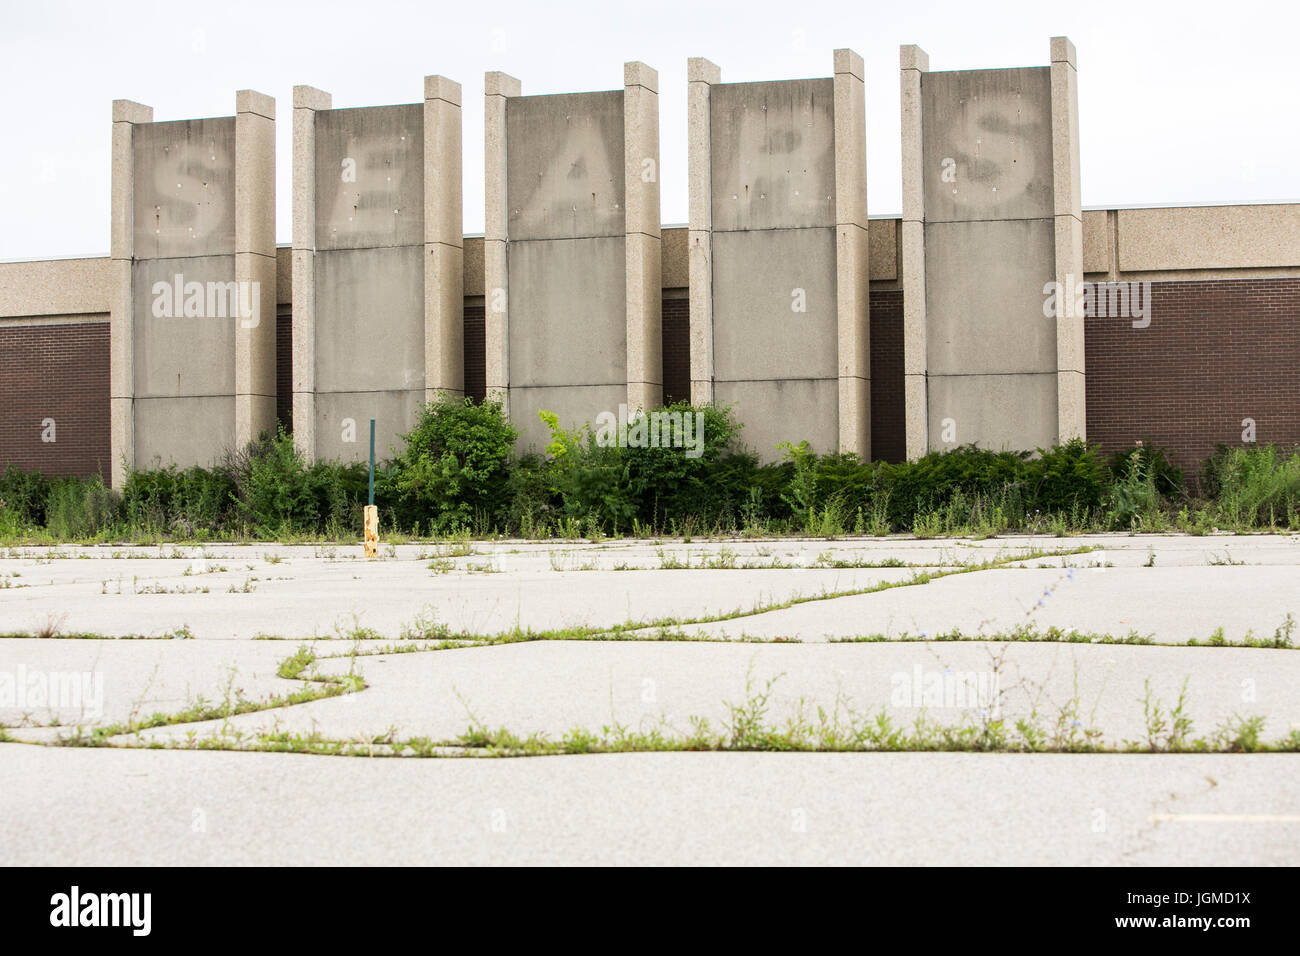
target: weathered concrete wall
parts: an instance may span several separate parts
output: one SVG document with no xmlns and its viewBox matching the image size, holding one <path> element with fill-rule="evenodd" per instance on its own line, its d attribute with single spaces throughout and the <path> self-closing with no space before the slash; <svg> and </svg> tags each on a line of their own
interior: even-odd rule
<svg viewBox="0 0 1300 956">
<path fill-rule="evenodd" d="M 777 441 L 806 439 L 818 451 L 832 451 L 837 445 L 836 397 L 834 139 L 833 80 L 808 80 L 717 85 L 710 90 L 713 260 L 714 400 L 721 405 L 735 403 L 744 443 L 767 461 L 779 457 Z"/>
<path fill-rule="evenodd" d="M 405 105 L 316 111 L 315 140 L 315 217 L 314 302 L 315 456 L 320 459 L 364 460 L 368 455 L 368 419 L 376 418 L 376 453 L 382 457 L 412 425 L 424 395 L 424 104 Z"/>
<path fill-rule="evenodd" d="M 133 328 L 134 465 L 142 468 L 159 464 L 208 465 L 235 446 L 235 330 L 238 317 L 209 314 L 206 292 L 210 284 L 235 281 L 235 117 L 135 125 L 133 141 L 133 263 L 131 269 Z M 192 282 L 201 284 L 201 302 L 191 300 Z M 180 276 L 181 298 L 174 294 Z"/>
<path fill-rule="evenodd" d="M 1295 265 L 1300 258 L 1300 219 L 1293 205 L 1268 204 L 1264 205 L 1130 209 L 1116 210 L 1114 235 L 1118 248 L 1118 269 L 1127 274 L 1225 268 L 1245 268 L 1264 269 Z M 1109 238 L 1111 232 L 1102 229 L 1102 238 Z"/>
<path fill-rule="evenodd" d="M 734 407 L 744 443 L 766 461 L 782 457 L 777 442 L 806 440 L 817 452 L 852 451 L 869 458 L 868 251 L 861 62 L 851 51 L 836 51 L 834 78 L 722 85 L 717 68 L 705 61 L 691 61 L 691 240 L 692 398 Z"/>
<path fill-rule="evenodd" d="M 123 100 L 113 102 L 110 292 L 110 419 L 113 485 L 120 487 L 133 467 L 208 465 L 275 425 L 276 255 L 274 236 L 274 100 L 252 90 L 237 91 L 234 117 L 154 123 L 151 108 Z"/>
<path fill-rule="evenodd" d="M 543 448 L 550 434 L 537 415 L 540 409 L 556 412 L 565 428 L 594 421 L 601 411 L 615 411 L 627 398 L 627 350 L 625 246 L 624 91 L 507 98 L 506 112 L 506 171 L 509 287 L 508 358 L 510 418 L 521 429 L 520 448 Z"/>
<path fill-rule="evenodd" d="M 382 458 L 401 450 L 401 435 L 413 429 L 422 404 L 442 393 L 464 394 L 460 85 L 442 76 L 425 76 L 423 103 L 333 110 L 331 95 L 308 86 L 294 87 L 294 239 L 292 257 L 293 420 L 295 444 L 306 458 L 362 461 L 368 456 L 369 419 L 376 421 L 376 454 Z"/>
<path fill-rule="evenodd" d="M 1072 135 L 1061 126 L 1071 118 L 1067 95 L 1056 89 L 1057 67 L 928 73 L 913 47 L 903 49 L 905 204 L 923 224 L 923 246 L 911 251 L 907 242 L 910 215 L 904 214 L 905 307 L 910 313 L 907 370 L 924 384 L 924 418 L 910 394 L 909 455 L 971 443 L 995 449 L 1045 447 L 1082 430 L 1082 326 L 1044 314 L 1045 288 L 1068 270 L 1076 282 L 1082 279 L 1082 229 L 1076 201 L 1070 196 Z M 918 164 L 908 177 L 909 159 Z"/>
</svg>

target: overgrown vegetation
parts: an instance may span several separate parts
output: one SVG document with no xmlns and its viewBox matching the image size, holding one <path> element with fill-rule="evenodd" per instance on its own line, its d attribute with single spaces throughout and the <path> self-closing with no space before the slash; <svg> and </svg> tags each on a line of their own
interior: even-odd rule
<svg viewBox="0 0 1300 956">
<path fill-rule="evenodd" d="M 1300 729 L 1278 739 L 1264 739 L 1265 718 L 1257 715 L 1225 718 L 1207 735 L 1193 736 L 1186 679 L 1172 704 L 1156 696 L 1148 678 L 1142 700 L 1143 730 L 1137 738 L 1109 737 L 1095 721 L 1100 692 L 1086 714 L 1076 675 L 1074 696 L 1055 707 L 1041 707 L 1037 697 L 1028 711 L 1012 716 L 1001 713 L 1007 690 L 1000 688 L 978 707 L 969 707 L 954 723 L 935 720 L 923 705 L 910 721 L 882 706 L 876 711 L 858 710 L 849 698 L 837 693 L 833 705 L 813 707 L 803 698 L 783 718 L 773 715 L 773 690 L 781 675 L 767 679 L 760 689 L 750 674 L 741 701 L 723 701 L 724 717 L 715 725 L 708 717 L 691 715 L 682 729 L 662 719 L 654 726 L 634 728 L 615 719 L 599 728 L 574 727 L 556 739 L 543 732 L 519 733 L 504 727 L 491 728 L 471 712 L 469 728 L 455 738 L 399 737 L 394 727 L 382 734 L 343 740 L 312 731 L 244 732 L 228 723 L 235 716 L 363 690 L 366 683 L 356 674 L 357 646 L 347 655 L 353 664 L 345 676 L 320 675 L 316 651 L 304 646 L 279 665 L 279 677 L 305 682 L 301 690 L 262 702 L 250 701 L 233 689 L 233 672 L 222 703 L 214 705 L 201 699 L 177 714 L 156 714 L 111 725 L 74 729 L 53 741 L 56 747 L 140 747 L 213 750 L 242 750 L 373 757 L 510 757 L 668 751 L 1111 753 L 1146 754 L 1191 753 L 1300 753 Z M 143 738 L 144 730 L 221 719 L 224 724 L 205 735 L 193 729 L 182 738 Z"/>
<path fill-rule="evenodd" d="M 783 460 L 766 464 L 744 446 L 741 430 L 727 408 L 673 405 L 663 412 L 703 422 L 697 455 L 663 441 L 660 447 L 623 447 L 600 442 L 590 426 L 566 431 L 554 415 L 542 413 L 552 438 L 541 455 L 515 452 L 517 433 L 497 403 L 448 397 L 425 405 L 396 455 L 376 466 L 376 500 L 385 534 L 597 538 L 605 536 L 804 535 L 832 538 L 842 535 L 993 536 L 1012 531 L 1063 535 L 1094 531 L 1300 530 L 1300 449 L 1270 446 L 1221 448 L 1201 468 L 1197 497 L 1163 450 L 1141 442 L 1106 459 L 1081 440 L 1031 452 L 996 452 L 966 446 L 901 463 L 863 462 L 851 454 L 818 454 L 805 443 L 781 445 Z M 0 477 L 0 541 L 335 540 L 356 540 L 368 488 L 365 463 L 304 462 L 288 434 L 265 435 L 210 468 L 161 468 L 132 472 L 118 494 L 97 477 L 53 479 L 10 466 Z"/>
<path fill-rule="evenodd" d="M 380 735 L 337 740 L 316 732 L 246 732 L 230 724 L 235 716 L 278 709 L 366 689 L 356 666 L 360 657 L 426 652 L 538 640 L 611 640 L 714 641 L 723 639 L 665 628 L 651 634 L 631 625 L 603 629 L 583 626 L 541 633 L 519 631 L 495 635 L 455 634 L 426 607 L 393 643 L 369 627 L 336 628 L 333 637 L 301 645 L 276 668 L 279 678 L 302 683 L 296 690 L 263 699 L 245 698 L 232 668 L 219 701 L 197 698 L 177 712 L 142 715 L 143 699 L 135 701 L 127 718 L 112 723 L 75 725 L 49 742 L 62 747 L 135 747 L 288 752 L 377 757 L 530 756 L 648 751 L 776 751 L 809 752 L 952 751 L 1022 753 L 1235 753 L 1300 752 L 1300 729 L 1278 739 L 1264 739 L 1265 717 L 1235 715 L 1220 722 L 1208 735 L 1193 736 L 1186 677 L 1172 702 L 1157 697 L 1148 678 L 1142 698 L 1142 730 L 1137 737 L 1107 735 L 1096 721 L 1104 684 L 1091 702 L 1082 699 L 1076 662 L 1073 696 L 1053 703 L 1045 697 L 1042 685 L 1023 676 L 1005 686 L 997 675 L 1010 671 L 1005 655 L 1011 643 L 1030 641 L 1150 645 L 1150 637 L 1039 630 L 1028 623 L 1009 632 L 968 635 L 955 631 L 931 637 L 867 635 L 850 641 L 931 640 L 942 642 L 980 641 L 990 645 L 990 684 L 949 705 L 962 711 L 956 722 L 940 722 L 929 715 L 927 699 L 894 701 L 875 710 L 860 709 L 840 691 L 832 704 L 817 706 L 800 697 L 781 719 L 773 716 L 773 690 L 781 674 L 758 685 L 750 672 L 740 702 L 723 701 L 724 719 L 715 726 L 707 717 L 691 716 L 684 730 L 665 721 L 633 728 L 615 719 L 598 729 L 575 727 L 557 739 L 540 732 L 522 733 L 486 724 L 465 704 L 471 725 L 455 738 L 398 737 L 395 727 Z M 1290 614 L 1271 642 L 1249 641 L 1239 646 L 1290 648 L 1294 622 Z M 183 737 L 146 737 L 145 730 L 222 720 L 218 727 L 192 727 Z M 346 674 L 321 672 L 319 664 L 331 658 L 350 662 Z M 350 647 L 337 653 L 319 653 L 333 641 Z"/>
</svg>

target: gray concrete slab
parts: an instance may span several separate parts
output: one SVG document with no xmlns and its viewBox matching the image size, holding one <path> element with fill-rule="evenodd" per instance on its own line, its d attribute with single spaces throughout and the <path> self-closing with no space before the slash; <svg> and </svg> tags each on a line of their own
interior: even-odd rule
<svg viewBox="0 0 1300 956">
<path fill-rule="evenodd" d="M 754 636 L 822 640 L 881 634 L 937 635 L 957 629 L 970 636 L 999 634 L 1027 625 L 1041 630 L 1056 627 L 1123 637 L 1133 632 L 1161 643 L 1184 643 L 1193 638 L 1204 643 L 1221 627 L 1226 639 L 1271 638 L 1290 613 L 1300 622 L 1300 571 L 1293 567 L 1131 568 L 1061 568 L 1057 558 L 1056 567 L 1033 567 L 984 571 L 936 580 L 926 585 L 791 607 L 727 622 L 699 625 L 697 630 L 715 637 Z M 1300 644 L 1300 630 L 1292 639 Z"/>
<path fill-rule="evenodd" d="M 1051 85 L 1049 67 L 1021 68 L 921 73 L 924 156 L 924 197 L 926 222 L 1050 218 L 1054 215 L 1052 170 Z"/>
<path fill-rule="evenodd" d="M 187 258 L 145 259 L 131 264 L 134 293 L 134 383 L 136 398 L 206 395 L 233 396 L 235 386 L 234 344 L 240 306 L 253 304 L 251 290 L 242 293 L 227 286 L 236 279 L 233 246 L 229 254 Z M 274 289 L 259 290 L 257 306 L 269 315 Z M 145 428 L 142 438 L 161 445 L 170 436 L 156 434 L 154 428 Z M 199 282 L 202 291 L 189 286 Z M 210 283 L 214 293 L 209 304 Z"/>
<path fill-rule="evenodd" d="M 805 422 L 797 431 L 817 454 L 834 453 L 838 448 L 838 425 L 836 416 L 826 414 L 838 402 L 838 380 L 832 377 L 819 379 L 786 379 L 767 381 L 716 381 L 714 390 L 716 402 L 746 409 L 740 420 L 739 443 L 764 462 L 782 461 L 785 453 L 778 446 L 789 439 L 791 415 Z"/>
<path fill-rule="evenodd" d="M 1144 536 L 1102 535 L 1075 538 L 1017 537 L 981 540 L 848 539 L 835 541 L 735 540 L 731 541 L 473 542 L 467 555 L 444 543 L 383 548 L 381 560 L 365 562 L 359 545 L 43 548 L 11 549 L 0 556 L 0 632 L 33 632 L 54 619 L 64 631 L 160 635 L 187 624 L 198 638 L 250 638 L 266 632 L 294 638 L 327 636 L 360 623 L 393 638 L 419 614 L 431 611 L 452 629 L 482 633 L 702 617 L 757 609 L 784 601 L 908 580 L 928 569 L 973 565 L 1041 550 L 1099 549 L 1067 557 L 1031 558 L 1023 568 L 981 571 L 855 597 L 821 600 L 702 627 L 715 636 L 754 635 L 818 640 L 878 633 L 938 633 L 958 627 L 975 636 L 1030 623 L 1124 635 L 1132 629 L 1173 644 L 1208 637 L 1220 626 L 1228 638 L 1271 637 L 1289 612 L 1300 616 L 1300 536 Z M 834 567 L 835 562 L 854 564 L 902 563 L 919 567 Z"/>
<path fill-rule="evenodd" d="M 0 792 L 0 860 L 12 865 L 573 864 L 1241 865 L 1290 865 L 1300 849 L 1300 794 L 1293 756 L 1038 756 L 947 754 L 647 754 L 507 760 L 369 760 L 288 755 L 36 748 L 0 744 L 7 780 Z"/>
<path fill-rule="evenodd" d="M 1044 449 L 1056 443 L 1057 377 L 1054 371 L 1039 373 L 999 373 L 934 376 L 928 383 L 930 402 L 928 411 L 930 451 L 946 451 L 974 442 L 985 449 L 1017 451 L 1027 444 Z"/>
<path fill-rule="evenodd" d="M 133 202 L 132 217 L 134 257 L 141 259 L 230 255 L 235 249 L 235 117 L 213 118 L 142 124 L 133 127 Z"/>
<path fill-rule="evenodd" d="M 695 618 L 749 609 L 792 597 L 859 588 L 908 576 L 910 569 L 781 569 L 750 572 L 711 569 L 634 571 L 592 570 L 579 552 L 558 553 L 553 567 L 546 558 L 487 553 L 453 560 L 456 571 L 430 571 L 431 558 L 395 558 L 367 564 L 352 547 L 353 557 L 294 557 L 275 564 L 260 556 L 233 556 L 211 546 L 206 559 L 91 561 L 65 560 L 61 568 L 17 566 L 19 587 L 0 590 L 0 631 L 29 632 L 42 628 L 52 616 L 65 632 L 90 631 L 113 635 L 166 633 L 185 624 L 200 638 L 251 638 L 263 633 L 295 638 L 326 636 L 361 625 L 393 638 L 418 615 L 431 611 L 455 632 L 500 633 L 512 630 L 614 625 L 671 618 Z"/>
<path fill-rule="evenodd" d="M 375 739 L 393 731 L 398 736 L 452 741 L 474 726 L 559 739 L 572 730 L 620 726 L 644 733 L 658 728 L 685 736 L 699 717 L 721 731 L 735 721 L 733 709 L 766 694 L 767 724 L 782 728 L 799 716 L 817 722 L 819 707 L 846 726 L 886 713 L 896 726 L 912 728 L 920 717 L 948 726 L 1000 717 L 1013 727 L 1019 718 L 1035 718 L 1048 731 L 1068 709 L 1083 729 L 1097 728 L 1108 746 L 1148 739 L 1144 704 L 1149 686 L 1152 701 L 1170 711 L 1186 685 L 1185 715 L 1193 722 L 1189 736 L 1206 736 L 1235 717 L 1264 717 L 1263 740 L 1281 739 L 1300 726 L 1300 653 L 1250 648 L 1180 648 L 1058 644 L 914 643 L 808 645 L 557 641 L 322 661 L 321 673 L 359 673 L 370 686 L 358 694 L 201 724 L 145 732 L 146 739 L 182 741 L 190 734 L 251 735 L 276 732 L 317 733 L 336 740 Z M 320 646 L 319 653 L 347 653 L 348 647 Z"/>
<path fill-rule="evenodd" d="M 576 237 L 623 237 L 625 230 L 624 191 L 624 90 L 596 92 L 508 98 L 506 115 L 509 234 L 511 239 L 568 239 Z"/>
<path fill-rule="evenodd" d="M 834 635 L 964 628 L 977 635 L 1025 623 L 1117 632 L 1152 629 L 1158 638 L 1270 636 L 1297 602 L 1298 536 L 1099 536 L 1076 538 L 525 542 L 402 545 L 367 563 L 354 545 L 10 549 L 0 556 L 0 627 L 159 633 L 189 623 L 196 640 L 0 639 L 0 719 L 23 744 L 0 744 L 7 785 L 0 789 L 0 858 L 9 863 L 496 862 L 660 862 L 1201 864 L 1290 862 L 1300 841 L 1300 789 L 1292 755 L 1059 756 L 939 754 L 642 754 L 506 760 L 332 757 L 147 749 L 146 744 L 241 746 L 261 732 L 313 734 L 350 743 L 393 735 L 454 739 L 474 725 L 557 739 L 576 728 L 687 731 L 694 716 L 725 733 L 736 707 L 764 692 L 768 726 L 840 713 L 843 723 L 884 712 L 899 726 L 1019 719 L 1032 711 L 1050 733 L 1063 711 L 1113 744 L 1146 738 L 1146 688 L 1167 714 L 1185 684 L 1192 738 L 1238 718 L 1261 717 L 1266 742 L 1300 729 L 1300 653 L 1283 649 L 976 642 L 827 643 Z M 829 598 L 698 627 L 729 642 L 552 641 L 356 657 L 377 644 L 340 639 L 314 641 L 320 675 L 360 673 L 367 689 L 340 697 L 120 737 L 106 750 L 39 746 L 86 728 L 238 697 L 261 702 L 309 685 L 275 676 L 300 642 L 249 640 L 260 631 L 341 635 L 360 622 L 393 639 L 421 613 L 476 631 L 717 613 L 981 564 L 997 557 L 1010 564 L 853 597 Z M 44 702 L 12 698 L 18 680 L 47 692 Z M 1034 557 L 1028 549 L 1097 548 L 1071 557 Z M 808 643 L 738 643 L 795 636 Z M 905 567 L 834 567 L 838 564 L 906 563 Z"/>
<path fill-rule="evenodd" d="M 713 236 L 715 376 L 718 382 L 817 379 L 835 380 L 837 373 L 836 278 L 836 234 L 833 227 L 823 228 L 718 232 Z M 832 418 L 833 403 L 813 409 L 787 408 L 772 427 L 802 436 L 819 418 Z M 753 409 L 742 403 L 739 407 L 741 420 L 749 426 L 773 411 L 766 407 Z"/>
<path fill-rule="evenodd" d="M 828 77 L 802 80 L 713 85 L 710 91 L 712 224 L 715 231 L 799 228 L 835 225 L 834 184 L 834 81 Z"/>
<path fill-rule="evenodd" d="M 621 236 L 540 241 L 512 241 L 510 249 L 510 317 L 511 321 L 510 380 L 511 387 L 626 385 L 626 346 L 624 258 L 626 240 Z M 584 420 L 593 421 L 598 409 Z"/>
<path fill-rule="evenodd" d="M 927 223 L 925 242 L 927 313 L 933 313 L 926 335 L 927 366 L 931 377 L 1028 374 L 1056 371 L 1056 318 L 1044 315 L 1044 284 L 1054 281 L 1053 222 L 1049 219 Z M 1013 411 L 1014 427 L 1025 428 L 1025 419 L 1038 411 L 1038 406 L 1027 402 Z M 1033 448 L 1038 437 L 1033 430 L 1024 433 L 1018 448 Z M 959 407 L 944 410 L 961 421 Z"/>
<path fill-rule="evenodd" d="M 316 304 L 318 319 L 316 330 L 316 383 L 319 392 L 342 392 L 366 390 L 418 389 L 424 388 L 423 245 L 380 248 L 340 249 L 317 253 L 315 260 Z"/>
<path fill-rule="evenodd" d="M 317 458 L 324 460 L 340 460 L 346 462 L 366 462 L 369 455 L 369 421 L 373 418 L 376 422 L 375 454 L 378 461 L 395 457 L 403 451 L 405 443 L 402 437 L 412 431 L 418 421 L 419 410 L 424 401 L 423 386 L 419 388 L 407 389 L 317 392 L 315 404 Z"/>
<path fill-rule="evenodd" d="M 317 111 L 315 122 L 316 201 L 317 205 L 315 244 L 318 250 L 359 249 L 377 247 L 422 246 L 424 218 L 423 103 Z M 383 295 L 383 282 L 373 283 L 367 289 L 373 295 Z M 329 304 L 327 299 L 318 293 L 317 304 Z"/>
<path fill-rule="evenodd" d="M 197 465 L 209 468 L 235 447 L 235 424 L 236 400 L 234 394 L 219 395 L 169 397 L 144 397 L 135 399 L 134 408 L 137 436 L 135 446 L 137 466 L 144 469 L 164 467 L 172 463 L 182 468 Z"/>
<path fill-rule="evenodd" d="M 280 642 L 234 642 L 179 640 L 56 640 L 32 638 L 0 640 L 0 692 L 0 723 L 11 728 L 46 728 L 38 733 L 11 731 L 28 739 L 52 739 L 73 725 L 85 728 L 142 720 L 156 713 L 172 714 L 202 702 L 218 705 L 246 700 L 264 700 L 297 690 L 302 684 L 275 676 L 279 663 L 297 648 Z"/>
</svg>

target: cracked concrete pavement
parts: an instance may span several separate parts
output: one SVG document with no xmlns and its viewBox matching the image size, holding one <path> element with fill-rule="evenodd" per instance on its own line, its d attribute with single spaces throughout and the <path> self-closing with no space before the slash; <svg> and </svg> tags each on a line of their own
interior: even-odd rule
<svg viewBox="0 0 1300 956">
<path fill-rule="evenodd" d="M 472 723 L 558 738 L 575 727 L 686 728 L 692 716 L 725 727 L 728 707 L 772 683 L 767 717 L 774 723 L 839 707 L 909 723 L 921 713 L 943 723 L 1037 712 L 1049 725 L 1070 701 L 1113 743 L 1145 737 L 1144 696 L 1172 707 L 1185 681 L 1194 737 L 1240 717 L 1263 717 L 1265 740 L 1300 730 L 1300 656 L 1294 649 L 989 641 L 837 643 L 847 638 L 948 633 L 986 639 L 1020 626 L 1148 636 L 1160 644 L 1288 637 L 1300 610 L 1300 539 L 1296 536 L 1104 536 L 970 540 L 483 542 L 396 546 L 371 563 L 347 546 L 68 547 L 11 549 L 0 555 L 0 632 L 54 635 L 0 638 L 0 720 L 12 738 L 37 742 L 202 702 L 263 701 L 305 686 L 276 676 L 277 665 L 305 642 L 320 656 L 319 674 L 359 673 L 368 685 L 358 693 L 115 738 L 132 747 L 280 731 L 356 741 L 391 734 L 452 740 Z M 511 760 L 412 760 L 115 748 L 57 748 L 3 743 L 1 862 L 629 862 L 1288 862 L 1300 847 L 1300 755 L 638 754 Z M 479 634 L 723 617 L 679 629 L 701 641 L 546 641 L 371 655 L 420 617 Z M 1160 801 L 1202 808 L 1198 816 L 1151 822 Z M 254 850 L 276 826 L 314 830 L 277 838 L 277 859 Z M 252 794 L 276 795 L 251 814 L 232 810 Z M 111 820 L 138 834 L 138 841 L 104 836 Z M 75 701 L 60 676 L 90 676 Z M 198 837 L 188 829 L 196 809 L 212 824 Z M 83 631 L 135 640 L 60 639 Z M 356 627 L 370 628 L 387 641 L 350 639 Z M 48 700 L 16 685 L 44 679 Z M 999 568 L 951 573 L 996 559 Z M 384 816 L 389 835 L 363 824 Z M 916 574 L 948 575 L 908 586 Z"/>
</svg>

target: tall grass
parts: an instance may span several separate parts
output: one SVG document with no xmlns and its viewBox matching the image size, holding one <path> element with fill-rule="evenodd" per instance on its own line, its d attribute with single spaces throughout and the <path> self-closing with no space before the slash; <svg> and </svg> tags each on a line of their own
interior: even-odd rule
<svg viewBox="0 0 1300 956">
<path fill-rule="evenodd" d="M 1222 524 L 1237 527 L 1300 527 L 1300 448 L 1294 447 L 1288 449 L 1268 445 L 1248 448 L 1222 448 L 1207 465 L 1207 482 L 1214 490 L 1217 515 Z"/>
<path fill-rule="evenodd" d="M 378 467 L 375 492 L 384 534 L 410 537 L 456 534 L 582 537 L 739 534 L 750 536 L 789 534 L 828 538 L 909 532 L 919 537 L 987 537 L 1016 532 L 1064 535 L 1095 531 L 1300 529 L 1300 448 L 1222 448 L 1205 464 L 1201 500 L 1188 498 L 1180 473 L 1161 450 L 1139 444 L 1114 456 L 1110 465 L 1081 440 L 1031 453 L 960 448 L 901 463 L 864 462 L 849 454 L 818 455 L 806 443 L 782 445 L 785 460 L 765 463 L 742 445 L 739 426 L 726 408 L 706 408 L 702 456 L 687 459 L 679 449 L 600 446 L 586 429 L 565 432 L 551 415 L 552 442 L 546 455 L 518 457 L 512 451 L 515 432 L 498 406 L 449 398 L 427 405 L 401 454 Z M 132 472 L 118 494 L 97 477 L 51 479 L 10 467 L 0 474 L 0 541 L 357 540 L 367 485 L 365 464 L 303 461 L 288 434 L 265 435 L 209 468 L 161 468 Z"/>
</svg>

